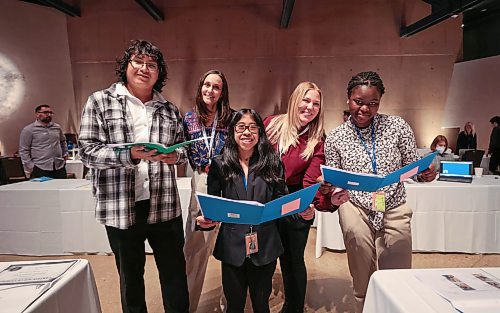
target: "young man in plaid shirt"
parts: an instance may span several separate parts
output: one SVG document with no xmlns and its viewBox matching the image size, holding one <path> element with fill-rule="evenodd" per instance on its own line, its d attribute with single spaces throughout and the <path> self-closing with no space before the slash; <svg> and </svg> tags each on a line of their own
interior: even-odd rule
<svg viewBox="0 0 500 313">
<path fill-rule="evenodd" d="M 177 107 L 164 99 L 160 93 L 167 76 L 167 67 L 161 51 L 157 47 L 146 41 L 133 40 L 119 61 L 116 71 L 119 81 L 107 89 L 96 92 L 90 96 L 83 110 L 79 139 L 81 160 L 91 171 L 94 195 L 97 199 L 96 220 L 105 225 L 109 241 L 120 277 L 122 312 L 146 312 L 144 277 L 145 255 L 145 238 L 151 244 L 159 273 L 164 309 L 169 312 L 188 312 L 189 302 L 183 250 L 184 240 L 180 201 L 175 178 L 174 165 L 185 162 L 186 154 L 183 148 L 168 154 L 156 154 L 156 150 L 148 151 L 142 146 L 135 146 L 129 149 L 116 149 L 106 145 L 136 142 L 155 142 L 168 146 L 184 141 L 182 121 Z"/>
</svg>

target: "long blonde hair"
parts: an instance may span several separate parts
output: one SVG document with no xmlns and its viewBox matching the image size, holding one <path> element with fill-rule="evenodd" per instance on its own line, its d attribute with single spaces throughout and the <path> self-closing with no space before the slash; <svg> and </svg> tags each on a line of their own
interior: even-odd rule
<svg viewBox="0 0 500 313">
<path fill-rule="evenodd" d="M 317 91 L 320 95 L 321 103 L 318 114 L 308 125 L 308 141 L 305 149 L 300 155 L 305 161 L 313 156 L 315 147 L 324 137 L 323 99 L 321 90 L 314 82 L 301 82 L 295 89 L 291 95 L 288 102 L 287 114 L 283 114 L 279 115 L 271 121 L 266 130 L 269 139 L 273 145 L 277 145 L 280 154 L 285 154 L 291 146 L 296 147 L 299 141 L 298 139 L 299 135 L 298 132 L 301 127 L 299 117 L 299 105 L 308 91 L 313 90 Z"/>
</svg>

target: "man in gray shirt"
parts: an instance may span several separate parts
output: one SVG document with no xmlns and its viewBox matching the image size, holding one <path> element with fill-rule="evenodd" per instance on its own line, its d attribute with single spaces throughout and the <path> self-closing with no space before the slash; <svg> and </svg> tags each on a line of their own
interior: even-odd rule
<svg viewBox="0 0 500 313">
<path fill-rule="evenodd" d="M 45 176 L 55 178 L 67 178 L 65 163 L 68 153 L 65 137 L 59 124 L 52 122 L 53 112 L 49 105 L 40 105 L 35 108 L 36 121 L 23 128 L 20 135 L 19 153 L 26 173 L 28 177 L 33 178 Z"/>
</svg>

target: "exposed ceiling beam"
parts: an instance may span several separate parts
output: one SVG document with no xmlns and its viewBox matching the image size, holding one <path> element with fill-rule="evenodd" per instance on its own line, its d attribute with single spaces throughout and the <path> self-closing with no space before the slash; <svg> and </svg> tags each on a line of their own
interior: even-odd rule
<svg viewBox="0 0 500 313">
<path fill-rule="evenodd" d="M 152 1 L 148 0 L 136 0 L 136 2 L 140 4 L 145 10 L 148 14 L 152 16 L 156 21 L 164 21 L 164 17 L 162 12 L 159 9 Z"/>
<path fill-rule="evenodd" d="M 400 37 L 408 37 L 428 28 L 448 18 L 461 13 L 480 4 L 486 0 L 423 0 L 423 1 L 432 5 L 432 13 L 418 21 L 406 27 L 402 27 L 400 33 Z"/>
<path fill-rule="evenodd" d="M 283 0 L 283 8 L 281 18 L 280 26 L 283 28 L 288 28 L 293 10 L 295 0 Z"/>
<path fill-rule="evenodd" d="M 45 6 L 54 8 L 72 17 L 81 16 L 81 13 L 79 8 L 66 3 L 64 1 L 58 0 L 24 0 L 22 1 L 27 2 Z"/>
</svg>

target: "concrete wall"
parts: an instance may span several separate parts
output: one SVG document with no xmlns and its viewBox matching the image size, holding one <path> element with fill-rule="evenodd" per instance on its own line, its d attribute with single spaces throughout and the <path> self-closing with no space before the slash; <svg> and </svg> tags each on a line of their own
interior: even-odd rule
<svg viewBox="0 0 500 313">
<path fill-rule="evenodd" d="M 8 43 L 15 48 L 8 53 L 17 56 L 22 47 L 33 41 L 58 40 L 47 49 L 22 48 L 26 55 L 18 60 L 18 64 L 44 60 L 53 55 L 67 51 L 68 41 L 71 66 L 57 61 L 54 65 L 68 67 L 65 74 L 73 72 L 72 80 L 65 76 L 57 85 L 65 88 L 64 94 L 72 101 L 65 121 L 60 121 L 62 107 L 57 107 L 57 119 L 69 130 L 78 128 L 81 110 L 90 92 L 108 87 L 114 80 L 115 59 L 121 56 L 130 39 L 141 38 L 150 40 L 163 50 L 169 66 L 169 79 L 162 93 L 185 112 L 193 106 L 198 78 L 209 69 L 220 69 L 226 74 L 230 89 L 230 99 L 233 108 L 250 107 L 257 109 L 263 116 L 284 111 L 289 95 L 300 81 L 310 80 L 315 82 L 323 89 L 326 114 L 326 127 L 328 131 L 339 124 L 346 105 L 346 85 L 351 76 L 360 71 L 375 70 L 380 73 L 387 90 L 379 112 L 402 115 L 414 128 L 419 146 L 429 145 L 433 137 L 440 132 L 444 120 L 445 106 L 455 61 L 461 45 L 461 18 L 450 19 L 409 38 L 399 38 L 401 24 L 409 24 L 429 14 L 430 6 L 419 0 L 334 0 L 296 1 L 289 29 L 279 29 L 282 0 L 242 0 L 201 2 L 194 0 L 159 0 L 155 1 L 165 14 L 165 22 L 155 22 L 135 1 L 80 0 L 82 18 L 66 18 L 59 12 L 30 4 L 0 1 L 0 21 L 7 26 L 0 28 L 0 52 L 4 49 L 3 37 L 13 25 L 24 33 L 8 37 Z M 16 123 L 20 124 L 9 138 L 0 133 L 0 141 L 8 143 L 6 153 L 13 153 L 20 127 L 31 120 L 32 101 L 25 100 L 16 114 Z M 33 17 L 44 24 L 28 28 L 23 21 Z M 39 75 L 30 72 L 45 71 L 39 68 L 23 67 L 24 76 Z M 38 78 L 39 85 L 49 83 L 48 79 Z M 48 37 L 34 31 L 43 28 L 42 34 L 51 33 Z M 38 94 L 31 86 L 28 92 Z M 3 15 L 10 17 L 8 21 L 3 21 Z M 60 95 L 52 91 L 53 98 Z"/>
<path fill-rule="evenodd" d="M 10 155 L 18 150 L 18 144 L 19 134 L 23 127 L 35 120 L 34 108 L 41 104 L 48 104 L 53 107 L 55 114 L 54 121 L 66 127 L 70 112 L 75 109 L 74 95 L 71 66 L 68 42 L 66 17 L 55 10 L 19 1 L 0 0 L 0 151 L 2 155 Z"/>
</svg>

